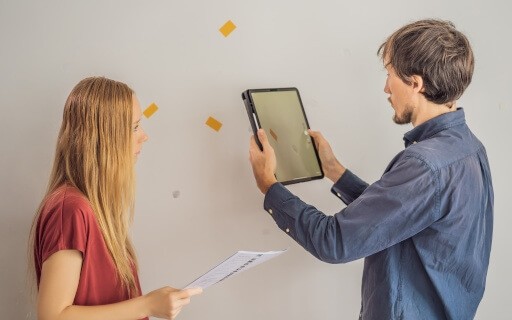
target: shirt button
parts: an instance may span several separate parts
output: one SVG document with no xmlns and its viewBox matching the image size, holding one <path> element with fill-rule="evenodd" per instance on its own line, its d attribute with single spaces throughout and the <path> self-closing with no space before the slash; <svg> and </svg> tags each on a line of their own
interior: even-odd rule
<svg viewBox="0 0 512 320">
<path fill-rule="evenodd" d="M 269 214 L 273 214 L 273 213 L 272 209 L 270 209 L 268 210 Z"/>
<path fill-rule="evenodd" d="M 341 198 L 341 194 L 339 193 L 337 193 L 337 195 L 340 199 Z"/>
<path fill-rule="evenodd" d="M 416 144 L 417 142 L 418 141 L 413 141 L 413 144 Z"/>
<path fill-rule="evenodd" d="M 288 234 L 290 232 L 289 228 L 286 228 L 285 232 L 286 231 Z"/>
</svg>

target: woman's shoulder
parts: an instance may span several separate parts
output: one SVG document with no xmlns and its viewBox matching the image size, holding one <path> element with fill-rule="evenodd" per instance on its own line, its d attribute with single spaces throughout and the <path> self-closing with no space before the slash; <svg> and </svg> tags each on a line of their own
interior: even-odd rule
<svg viewBox="0 0 512 320">
<path fill-rule="evenodd" d="M 49 214 L 54 215 L 58 215 L 62 218 L 69 217 L 76 215 L 83 216 L 84 218 L 93 217 L 93 211 L 89 202 L 85 195 L 77 188 L 69 184 L 63 184 L 57 188 L 47 196 L 44 202 L 41 213 L 44 216 Z"/>
<path fill-rule="evenodd" d="M 88 246 L 89 234 L 97 228 L 93 211 L 86 197 L 75 187 L 68 185 L 62 185 L 57 188 L 48 195 L 43 202 L 36 228 L 36 253 L 41 264 L 50 256 L 57 251 L 65 249 L 75 249 L 84 253 Z"/>
</svg>

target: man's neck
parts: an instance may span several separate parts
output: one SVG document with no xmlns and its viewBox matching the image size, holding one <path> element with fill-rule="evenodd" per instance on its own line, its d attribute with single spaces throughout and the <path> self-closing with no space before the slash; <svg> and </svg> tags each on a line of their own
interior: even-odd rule
<svg viewBox="0 0 512 320">
<path fill-rule="evenodd" d="M 414 127 L 415 127 L 427 121 L 445 113 L 452 112 L 457 110 L 455 103 L 445 104 L 439 105 L 441 104 L 436 104 L 426 100 L 421 101 L 415 109 L 415 113 L 413 116 L 412 123 Z"/>
</svg>

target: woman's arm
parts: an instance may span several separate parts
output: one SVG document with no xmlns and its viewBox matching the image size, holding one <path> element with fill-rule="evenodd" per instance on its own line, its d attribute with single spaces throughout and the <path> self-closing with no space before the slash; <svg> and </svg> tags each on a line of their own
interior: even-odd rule
<svg viewBox="0 0 512 320">
<path fill-rule="evenodd" d="M 174 319 L 184 305 L 189 304 L 191 296 L 201 293 L 202 289 L 194 289 L 180 290 L 169 287 L 158 289 L 145 295 L 118 303 L 98 306 L 76 306 L 72 304 L 77 290 L 82 264 L 82 253 L 76 250 L 61 250 L 50 256 L 43 264 L 38 295 L 37 310 L 39 320 L 102 320 L 106 319 L 117 320 L 135 320 L 150 316 L 166 319 Z"/>
</svg>

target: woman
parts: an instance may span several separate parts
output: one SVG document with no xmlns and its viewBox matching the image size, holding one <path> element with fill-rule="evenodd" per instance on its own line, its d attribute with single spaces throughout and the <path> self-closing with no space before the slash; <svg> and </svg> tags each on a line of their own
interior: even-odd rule
<svg viewBox="0 0 512 320">
<path fill-rule="evenodd" d="M 86 78 L 76 85 L 70 94 L 65 105 L 62 124 L 59 134 L 54 162 L 47 193 L 42 202 L 33 223 L 31 238 L 38 289 L 37 310 L 39 320 L 58 319 L 88 320 L 101 319 L 139 319 L 151 316 L 167 319 L 174 319 L 184 305 L 188 304 L 191 296 L 200 293 L 201 289 L 178 290 L 167 286 L 142 296 L 137 273 L 137 261 L 129 234 L 129 230 L 133 217 L 135 180 L 134 175 L 134 164 L 143 144 L 148 138 L 140 126 L 141 109 L 135 94 L 126 84 L 101 77 Z"/>
</svg>

